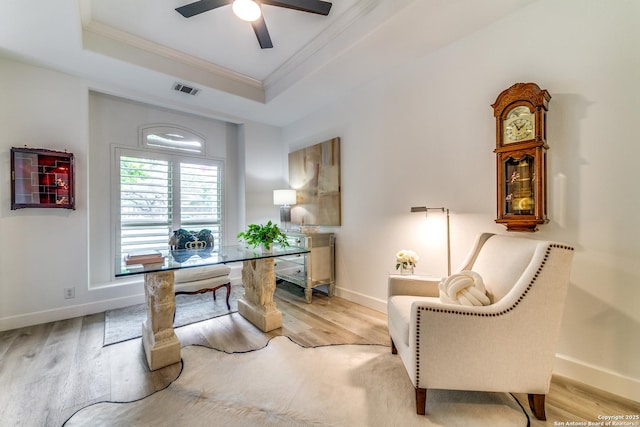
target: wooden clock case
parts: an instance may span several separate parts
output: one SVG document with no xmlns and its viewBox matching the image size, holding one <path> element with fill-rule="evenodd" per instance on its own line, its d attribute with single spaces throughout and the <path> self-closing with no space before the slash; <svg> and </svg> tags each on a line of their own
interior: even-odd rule
<svg viewBox="0 0 640 427">
<path fill-rule="evenodd" d="M 497 186 L 497 223 L 505 225 L 508 231 L 536 231 L 539 225 L 547 223 L 546 154 L 548 147 L 546 140 L 546 115 L 551 97 L 547 91 L 542 89 L 535 83 L 517 83 L 501 92 L 492 106 L 496 120 L 496 146 Z M 512 129 L 506 127 L 514 125 L 514 115 L 522 111 L 524 118 L 515 120 L 521 124 Z"/>
</svg>

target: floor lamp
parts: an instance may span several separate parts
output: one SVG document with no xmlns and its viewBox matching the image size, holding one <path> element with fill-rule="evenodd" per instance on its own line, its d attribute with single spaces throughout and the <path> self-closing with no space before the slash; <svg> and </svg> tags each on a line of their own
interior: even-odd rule
<svg viewBox="0 0 640 427">
<path fill-rule="evenodd" d="M 448 208 L 443 207 L 439 207 L 435 208 L 423 206 L 417 207 L 411 207 L 411 212 L 424 212 L 427 217 L 429 211 L 438 211 L 446 214 L 446 221 L 447 243 L 447 271 L 448 275 L 451 275 L 451 263 L 450 240 L 450 212 Z"/>
<path fill-rule="evenodd" d="M 287 229 L 287 225 L 291 220 L 291 205 L 296 203 L 296 191 L 292 189 L 284 189 L 280 190 L 273 190 L 273 205 L 280 205 L 280 220 L 285 230 Z"/>
</svg>

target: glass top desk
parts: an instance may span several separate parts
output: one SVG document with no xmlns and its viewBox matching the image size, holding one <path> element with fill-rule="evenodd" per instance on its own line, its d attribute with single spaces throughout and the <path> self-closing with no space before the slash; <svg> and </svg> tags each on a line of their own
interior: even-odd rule
<svg viewBox="0 0 640 427">
<path fill-rule="evenodd" d="M 115 276 L 120 277 L 188 268 L 247 261 L 274 258 L 284 256 L 308 253 L 308 249 L 297 247 L 282 247 L 275 244 L 271 252 L 263 252 L 259 249 L 251 249 L 241 245 L 225 246 L 212 249 L 180 250 L 166 250 L 160 251 L 164 258 L 163 263 L 149 264 L 136 264 L 126 265 L 123 255 L 117 255 L 115 265 Z"/>
<path fill-rule="evenodd" d="M 251 249 L 237 245 L 220 247 L 214 250 L 201 249 L 195 250 L 171 250 L 161 251 L 164 258 L 161 262 L 150 264 L 135 264 L 127 265 L 122 255 L 116 257 L 116 277 L 144 274 L 145 299 L 147 306 L 147 315 L 142 324 L 142 341 L 149 369 L 154 370 L 180 362 L 180 343 L 173 329 L 173 322 L 175 310 L 174 277 L 175 270 L 224 264 L 235 262 L 243 262 L 242 279 L 245 290 L 243 297 L 238 300 L 238 313 L 264 332 L 272 331 L 282 326 L 282 314 L 277 308 L 273 298 L 275 287 L 274 259 L 283 256 L 309 253 L 308 249 L 297 247 L 283 247 L 274 245 L 273 251 L 267 252 Z"/>
</svg>

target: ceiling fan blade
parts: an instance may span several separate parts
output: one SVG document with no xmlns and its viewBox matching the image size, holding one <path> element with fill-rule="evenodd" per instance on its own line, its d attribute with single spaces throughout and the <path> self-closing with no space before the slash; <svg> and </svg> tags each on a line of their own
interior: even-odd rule
<svg viewBox="0 0 640 427">
<path fill-rule="evenodd" d="M 272 48 L 273 46 L 263 15 L 258 20 L 251 22 L 253 28 L 260 45 L 262 49 Z"/>
<path fill-rule="evenodd" d="M 176 8 L 175 10 L 185 17 L 188 18 L 201 13 L 206 12 L 213 9 L 233 3 L 233 0 L 201 0 Z"/>
<path fill-rule="evenodd" d="M 316 0 L 261 0 L 260 3 L 267 5 L 277 6 L 311 13 L 314 13 L 327 16 L 329 13 L 332 6 L 332 3 L 326 1 Z"/>
</svg>

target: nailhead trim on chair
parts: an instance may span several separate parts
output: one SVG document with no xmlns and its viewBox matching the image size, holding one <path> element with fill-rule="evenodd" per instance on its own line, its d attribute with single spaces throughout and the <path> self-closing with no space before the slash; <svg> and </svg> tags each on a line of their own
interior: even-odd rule
<svg viewBox="0 0 640 427">
<path fill-rule="evenodd" d="M 487 314 L 485 313 L 476 313 L 462 312 L 450 309 L 437 309 L 425 307 L 419 307 L 417 314 L 416 343 L 416 386 L 419 384 L 420 370 L 419 354 L 420 350 L 420 333 L 421 311 L 430 311 L 442 313 L 463 315 L 464 316 L 489 317 L 499 317 L 513 310 L 521 302 L 532 287 L 542 270 L 550 254 L 552 248 L 556 248 L 574 251 L 573 247 L 566 245 L 550 244 L 546 251 L 544 258 L 529 284 L 523 293 L 512 306 L 498 313 Z"/>
</svg>

